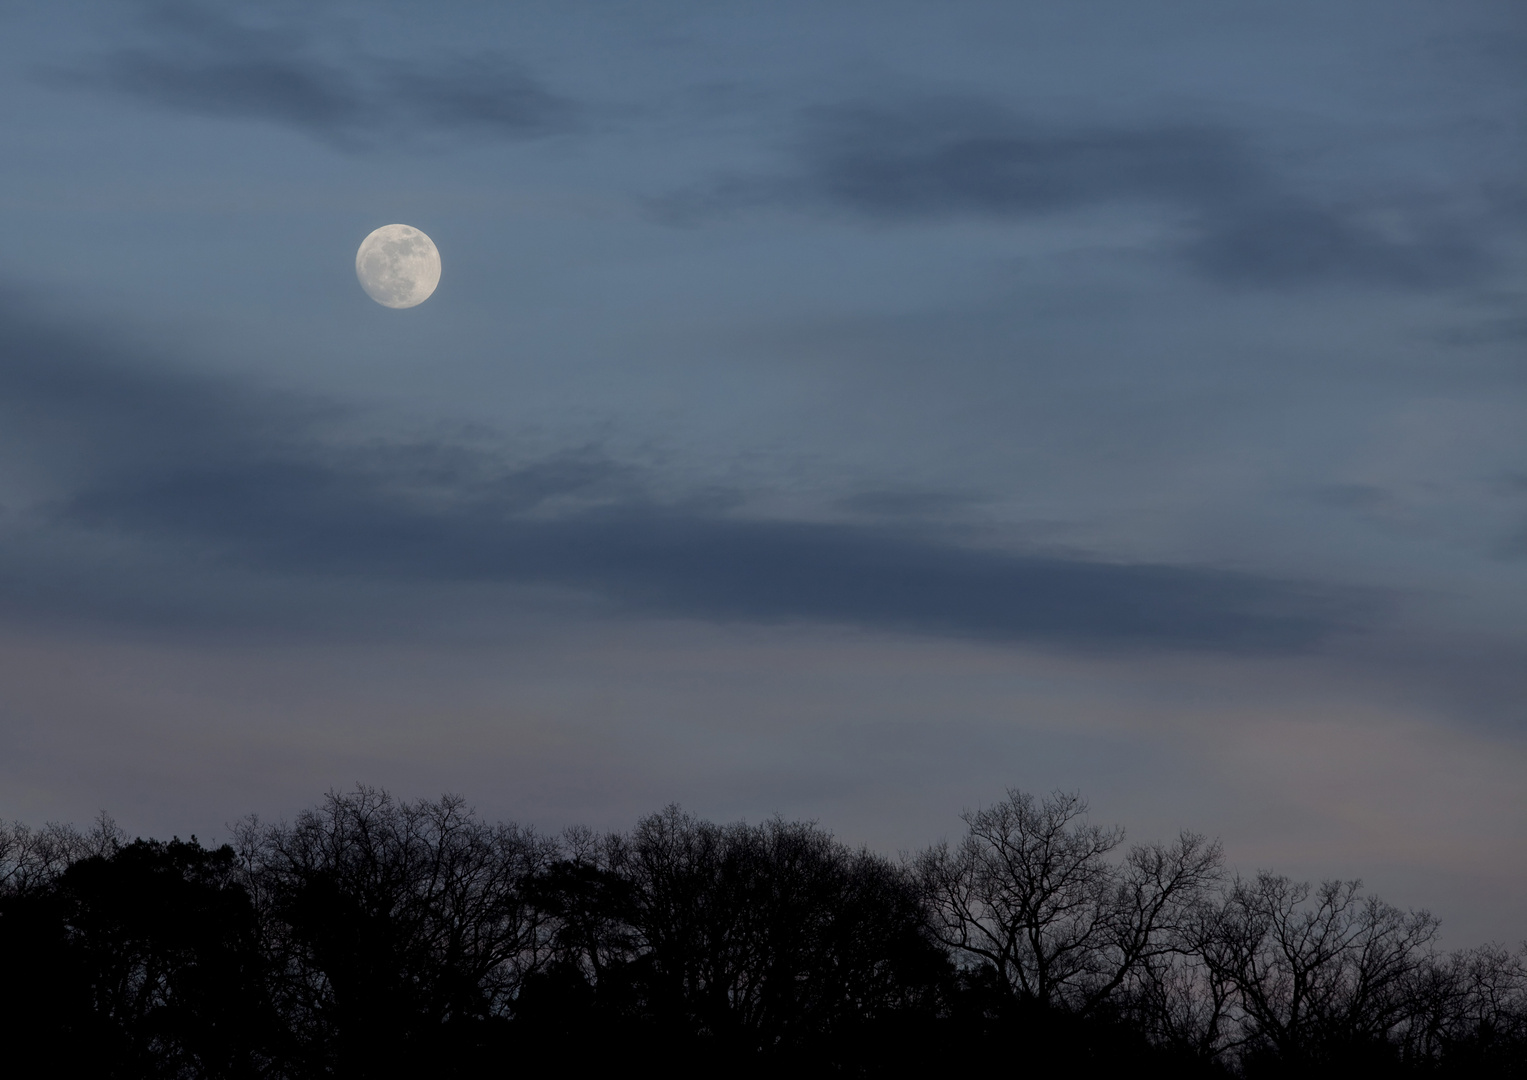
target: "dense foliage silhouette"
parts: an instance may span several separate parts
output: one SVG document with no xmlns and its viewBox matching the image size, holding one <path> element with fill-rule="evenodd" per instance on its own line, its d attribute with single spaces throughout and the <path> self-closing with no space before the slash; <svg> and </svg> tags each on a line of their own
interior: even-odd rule
<svg viewBox="0 0 1527 1080">
<path fill-rule="evenodd" d="M 811 823 L 709 824 L 671 807 L 616 835 L 575 828 L 558 837 L 477 818 L 458 797 L 405 804 L 376 789 L 356 788 L 282 823 L 240 822 L 229 845 L 127 839 L 105 818 L 92 829 L 0 827 L 0 1025 L 9 1047 L 39 1047 L 53 1073 L 110 1077 L 321 1077 L 601 1075 L 642 1065 L 676 1076 L 889 1076 L 966 1071 L 1102 1076 L 1132 1070 L 1186 1077 L 1527 1077 L 1527 951 L 1490 946 L 1447 954 L 1434 949 L 1437 920 L 1366 895 L 1359 882 L 1298 883 L 1273 874 L 1227 878 L 1218 846 L 1197 833 L 1125 849 L 1123 830 L 1091 824 L 1079 795 L 1010 793 L 1000 804 L 967 814 L 964 838 L 897 861 L 845 846 Z"/>
</svg>

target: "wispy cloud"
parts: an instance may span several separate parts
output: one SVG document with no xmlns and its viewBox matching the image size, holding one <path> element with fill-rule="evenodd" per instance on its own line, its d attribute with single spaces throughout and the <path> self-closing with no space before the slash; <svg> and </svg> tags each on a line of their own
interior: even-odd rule
<svg viewBox="0 0 1527 1080">
<path fill-rule="evenodd" d="M 1134 128 L 1044 125 L 981 101 L 935 100 L 894 110 L 863 107 L 818 111 L 810 116 L 799 147 L 808 180 L 825 197 L 861 212 L 888 218 L 911 218 L 965 213 L 1022 216 L 1072 209 L 1105 201 L 1155 199 L 1207 203 L 1252 186 L 1259 179 L 1240 142 L 1221 130 L 1195 126 Z"/>
<path fill-rule="evenodd" d="M 1493 259 L 1471 230 L 1443 221 L 1418 216 L 1406 223 L 1401 236 L 1394 236 L 1366 221 L 1361 208 L 1283 197 L 1205 209 L 1198 236 L 1183 247 L 1182 252 L 1203 275 L 1228 283 L 1263 285 L 1293 285 L 1343 281 L 1421 290 L 1451 288 L 1480 281 L 1493 266 Z"/>
<path fill-rule="evenodd" d="M 177 4 L 152 5 L 143 42 L 111 51 L 82 66 L 45 74 L 50 81 L 120 92 L 163 107 L 204 115 L 267 121 L 288 126 L 349 151 L 370 150 L 440 133 L 516 139 L 533 138 L 567 130 L 579 122 L 575 103 L 547 88 L 510 57 L 490 51 L 440 57 L 431 62 L 373 55 L 356 47 L 319 42 L 299 24 L 256 26 L 214 6 Z"/>
<path fill-rule="evenodd" d="M 972 547 L 896 523 L 846 524 L 753 518 L 650 497 L 637 471 L 590 453 L 519 462 L 445 442 L 359 448 L 325 435 L 323 405 L 240 392 L 237 386 L 142 366 L 104 344 L 31 324 L 7 310 L 0 325 L 0 413 L 47 418 L 41 429 L 10 428 L 34 461 L 61 460 L 55 495 L 26 511 L 22 534 L 67 536 L 85 561 L 127 547 L 192 560 L 200 574 L 338 583 L 410 583 L 423 588 L 472 584 L 547 586 L 591 595 L 625 611 L 727 621 L 836 623 L 900 632 L 1082 647 L 1267 652 L 1306 649 L 1362 618 L 1362 603 L 1349 591 L 1206 567 L 1116 563 L 1091 558 Z M 55 561 L 51 589 L 67 591 L 70 580 L 98 580 L 97 568 Z M 14 544 L 0 548 L 0 585 L 18 582 Z M 89 453 L 79 455 L 46 435 L 76 431 Z M 38 603 L 35 575 L 28 604 Z"/>
<path fill-rule="evenodd" d="M 1337 282 L 1422 289 L 1449 288 L 1478 281 L 1494 266 L 1491 254 L 1473 226 L 1418 204 L 1394 205 L 1309 193 L 1284 180 L 1240 131 L 1209 123 L 1046 123 L 983 100 L 942 98 L 903 103 L 815 110 L 806 115 L 793 151 L 797 169 L 774 176 L 729 176 L 655 202 L 658 213 L 678 221 L 762 205 L 825 206 L 889 224 L 955 217 L 1034 218 L 1119 204 L 1162 208 L 1177 218 L 1178 234 L 1171 251 L 1197 273 L 1223 283 L 1278 287 Z"/>
</svg>

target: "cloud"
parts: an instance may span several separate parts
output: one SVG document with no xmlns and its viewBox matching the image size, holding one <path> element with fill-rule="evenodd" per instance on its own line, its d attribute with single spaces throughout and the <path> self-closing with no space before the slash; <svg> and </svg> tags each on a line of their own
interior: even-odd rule
<svg viewBox="0 0 1527 1080">
<path fill-rule="evenodd" d="M 67 519 L 84 526 L 172 540 L 193 538 L 245 565 L 252 563 L 286 573 L 461 582 L 482 581 L 560 586 L 604 597 L 630 610 L 721 620 L 829 622 L 929 634 L 1080 645 L 1259 651 L 1310 647 L 1333 630 L 1344 611 L 1337 597 L 1309 587 L 1198 568 L 1119 564 L 965 548 L 887 529 L 705 516 L 640 502 L 537 519 L 483 499 L 428 509 L 386 493 L 372 479 L 329 469 L 284 464 L 169 475 L 137 488 L 84 493 L 68 507 Z"/>
<path fill-rule="evenodd" d="M 1527 473 L 1510 473 L 1500 479 L 1497 485 L 1499 493 L 1505 498 L 1522 501 L 1527 506 Z M 1527 519 L 1524 523 L 1503 545 L 1500 554 L 1507 559 L 1520 559 L 1527 558 Z"/>
<path fill-rule="evenodd" d="M 1402 238 L 1387 236 L 1378 228 L 1363 221 L 1360 211 L 1285 198 L 1256 201 L 1207 212 L 1199 237 L 1185 245 L 1183 252 L 1202 275 L 1234 284 L 1281 285 L 1343 281 L 1417 289 L 1443 289 L 1480 280 L 1494 264 L 1492 258 L 1468 233 L 1439 222 L 1414 222 Z"/>
<path fill-rule="evenodd" d="M 164 4 L 151 7 L 148 43 L 108 52 L 90 66 L 48 74 L 50 81 L 113 90 L 167 108 L 204 115 L 268 121 L 288 126 L 349 151 L 366 150 L 438 133 L 524 139 L 565 131 L 577 123 L 578 111 L 573 102 L 548 90 L 512 60 L 491 52 L 438 58 L 433 64 L 372 55 L 356 48 L 326 49 L 313 36 L 294 26 L 270 28 L 251 25 L 207 6 Z"/>
<path fill-rule="evenodd" d="M 815 113 L 799 148 L 812 184 L 827 198 L 867 214 L 887 218 L 911 218 L 952 214 L 1023 216 L 1073 209 L 1112 200 L 1166 200 L 1208 203 L 1250 186 L 1256 180 L 1241 144 L 1224 132 L 1206 127 L 1115 128 L 1046 126 L 982 102 L 936 101 L 892 112 L 864 107 Z"/>
<path fill-rule="evenodd" d="M 1472 325 L 1452 327 L 1438 334 L 1438 339 L 1447 344 L 1466 346 L 1509 344 L 1527 340 L 1527 313 L 1486 319 Z"/>
<path fill-rule="evenodd" d="M 1199 275 L 1227 284 L 1281 287 L 1337 282 L 1419 289 L 1448 288 L 1477 281 L 1493 267 L 1493 259 L 1472 228 L 1419 206 L 1324 198 L 1297 190 L 1281 179 L 1242 133 L 1218 124 L 1048 124 L 985 101 L 945 98 L 906 103 L 897 108 L 856 106 L 808 112 L 793 150 L 796 172 L 764 178 L 727 177 L 656 203 L 658 214 L 676 222 L 759 205 L 825 206 L 886 224 L 964 217 L 1020 219 L 1083 211 L 1111 204 L 1156 207 L 1173 216 L 1179 232 L 1172 252 Z"/>
<path fill-rule="evenodd" d="M 854 493 L 837 501 L 838 508 L 852 515 L 891 519 L 917 519 L 937 517 L 960 512 L 981 501 L 974 493 L 917 489 L 870 489 Z"/>
<path fill-rule="evenodd" d="M 664 502 L 647 495 L 637 471 L 586 452 L 523 462 L 446 442 L 363 446 L 325 434 L 326 408 L 138 365 L 101 344 L 24 323 L 13 310 L 0 313 L 0 413 L 41 418 L 55 431 L 85 432 L 90 451 L 56 479 L 57 494 L 27 509 L 0 549 L 0 603 L 34 612 L 51 597 L 74 610 L 90 602 L 70 585 L 139 573 L 121 552 L 146 553 L 169 590 L 191 579 L 213 582 L 197 621 L 217 621 L 218 581 L 315 582 L 330 603 L 347 585 L 455 589 L 464 586 L 548 586 L 591 596 L 626 612 L 724 621 L 833 623 L 898 632 L 1091 648 L 1146 648 L 1263 653 L 1307 649 L 1365 617 L 1359 599 L 1344 590 L 1201 567 L 1114 563 L 1085 557 L 968 547 L 940 534 L 896 524 L 846 524 L 750 518 L 699 504 Z M 43 440 L 26 455 L 36 462 L 67 454 Z M 39 565 L 39 543 L 52 553 Z"/>
</svg>

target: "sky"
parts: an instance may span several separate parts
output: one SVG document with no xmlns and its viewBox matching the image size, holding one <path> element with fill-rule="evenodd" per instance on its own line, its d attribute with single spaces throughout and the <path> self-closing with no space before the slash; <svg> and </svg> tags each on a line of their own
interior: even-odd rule
<svg viewBox="0 0 1527 1080">
<path fill-rule="evenodd" d="M 959 813 L 1022 790 L 1076 790 L 1138 841 L 1192 829 L 1220 838 L 1233 871 L 1360 879 L 1391 901 L 1440 915 L 1447 945 L 1527 937 L 1527 11 L 1514 1 L 904 3 L 113 3 L 60 0 L 0 12 L 0 818 L 85 822 L 104 809 L 133 835 L 222 837 L 246 813 L 277 819 L 360 782 L 413 798 L 460 792 L 488 818 L 617 829 L 672 801 L 713 820 L 804 818 L 889 854 L 960 834 Z M 442 252 L 440 288 L 419 308 L 381 308 L 355 282 L 353 253 L 370 230 L 396 221 L 423 229 Z"/>
</svg>

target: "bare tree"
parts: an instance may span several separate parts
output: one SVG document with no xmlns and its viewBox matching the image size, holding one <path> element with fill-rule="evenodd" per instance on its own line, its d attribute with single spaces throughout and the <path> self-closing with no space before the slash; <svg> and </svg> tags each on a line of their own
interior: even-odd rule
<svg viewBox="0 0 1527 1080">
<path fill-rule="evenodd" d="M 109 856 L 125 843 L 126 837 L 109 815 L 102 812 L 88 831 L 83 832 L 70 825 L 48 824 L 40 829 L 33 829 L 20 822 L 0 823 L 0 896 L 29 893 L 54 883 L 70 863 L 93 856 Z"/>
<path fill-rule="evenodd" d="M 629 963 L 637 954 L 641 942 L 630 924 L 633 904 L 631 883 L 611 868 L 623 841 L 618 835 L 599 834 L 584 826 L 574 826 L 564 831 L 559 858 L 526 881 L 530 899 L 545 920 L 543 937 L 549 962 L 558 967 L 562 976 L 574 975 L 590 990 L 600 984 L 609 968 Z"/>
<path fill-rule="evenodd" d="M 1252 881 L 1236 881 L 1202 945 L 1204 960 L 1217 975 L 1233 982 L 1243 1016 L 1248 1053 L 1269 1053 L 1285 1063 L 1306 1062 L 1364 1046 L 1387 1044 L 1393 1033 L 1413 1020 L 1418 1008 L 1417 982 L 1438 924 L 1428 912 L 1406 912 L 1361 891 L 1361 881 L 1327 882 L 1317 888 L 1264 872 Z"/>
<path fill-rule="evenodd" d="M 1090 1001 L 1099 1001 L 1115 992 L 1147 965 L 1191 952 L 1194 932 L 1201 923 L 1202 902 L 1207 891 L 1222 879 L 1222 849 L 1218 842 L 1196 833 L 1183 830 L 1172 844 L 1153 843 L 1132 847 L 1117 878 L 1112 936 L 1106 947 L 1102 970 L 1109 974 L 1091 990 Z"/>
<path fill-rule="evenodd" d="M 1188 1058 L 1206 1062 L 1222 1060 L 1226 1052 L 1238 1045 L 1237 1009 L 1234 984 L 1192 952 L 1177 952 L 1149 957 L 1138 967 L 1123 1012 L 1153 1042 Z"/>
<path fill-rule="evenodd" d="M 525 882 L 553 862 L 556 845 L 512 824 L 491 825 L 478 820 L 458 796 L 403 804 L 382 791 L 361 787 L 348 794 L 330 794 L 320 808 L 302 813 L 291 826 L 243 822 L 236 834 L 247 878 L 278 973 L 277 1001 L 320 1056 L 335 1051 L 396 1068 L 404 1051 L 418 1055 L 441 1031 L 502 1015 L 527 971 L 534 968 L 544 947 L 543 915 L 526 896 Z"/>
<path fill-rule="evenodd" d="M 1027 793 L 1010 789 L 1006 799 L 990 808 L 964 814 L 969 833 L 957 847 L 937 846 L 918 859 L 917 867 L 941 942 L 967 957 L 991 965 L 1002 986 L 1044 1005 L 1063 1004 L 1087 1013 L 1116 992 L 1148 961 L 1184 949 L 1183 931 L 1205 888 L 1218 878 L 1221 849 L 1197 834 L 1184 833 L 1172 845 L 1150 844 L 1131 849 L 1121 866 L 1110 858 L 1125 838 L 1122 828 L 1106 828 L 1086 822 L 1086 804 L 1078 794 L 1057 792 L 1039 801 Z"/>
<path fill-rule="evenodd" d="M 1408 1058 L 1415 1061 L 1444 1061 L 1458 1070 L 1485 1075 L 1510 1063 L 1527 1061 L 1527 942 L 1515 953 L 1494 943 L 1459 951 L 1445 957 L 1431 958 L 1416 981 L 1421 1007 L 1406 1028 L 1399 1033 Z"/>
<path fill-rule="evenodd" d="M 916 886 L 899 867 L 876 855 L 849 849 L 812 824 L 772 820 L 757 826 L 738 824 L 720 826 L 696 820 L 673 807 L 643 820 L 631 834 L 613 844 L 611 864 L 631 886 L 631 921 L 641 943 L 641 962 L 648 975 L 650 1000 L 661 1009 L 683 1015 L 700 1032 L 760 1048 L 794 1046 L 821 1035 L 856 1027 L 909 1006 L 926 988 L 942 958 L 926 936 L 924 917 Z"/>
<path fill-rule="evenodd" d="M 620 835 L 571 828 L 556 842 L 514 825 L 484 823 L 456 797 L 410 803 L 359 787 L 281 824 L 241 823 L 237 849 L 126 839 L 106 817 L 93 828 L 0 826 L 0 950 L 13 974 L 0 984 L 0 1016 L 25 1038 L 44 1031 L 76 1071 L 144 1075 L 462 1075 L 498 1068 L 507 1054 L 541 1066 L 611 1072 L 640 1054 L 660 1055 L 675 1069 L 895 1075 L 953 1052 L 972 1063 L 1023 1045 L 1034 1069 L 1085 1061 L 1131 1068 L 1153 1062 L 1210 1075 L 1369 1075 L 1398 1068 L 1451 1076 L 1516 1076 L 1527 1057 L 1527 953 L 1492 945 L 1442 956 L 1432 949 L 1438 921 L 1365 894 L 1355 880 L 1312 886 L 1269 873 L 1223 881 L 1220 846 L 1197 834 L 1125 848 L 1123 830 L 1090 824 L 1080 796 L 1059 792 L 1040 799 L 1012 789 L 997 806 L 965 814 L 967 835 L 899 865 L 841 844 L 810 822 L 714 825 L 670 807 Z"/>
<path fill-rule="evenodd" d="M 1105 829 L 1085 822 L 1086 805 L 1077 793 L 1056 793 L 1039 802 L 1026 793 L 1011 789 L 1006 799 L 992 807 L 963 814 L 969 833 L 954 850 L 942 844 L 921 857 L 918 868 L 935 913 L 937 933 L 946 945 L 991 964 L 1002 986 L 1047 1004 L 1061 1000 L 1066 990 L 1096 978 L 1097 958 L 1113 930 L 1109 901 L 1114 893 L 1115 873 L 1107 857 L 1123 840 L 1122 828 Z"/>
</svg>

